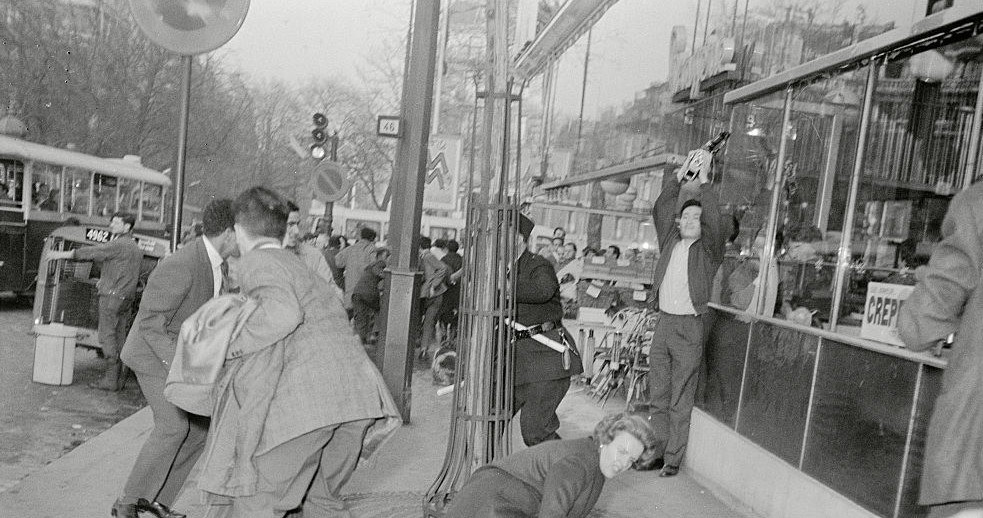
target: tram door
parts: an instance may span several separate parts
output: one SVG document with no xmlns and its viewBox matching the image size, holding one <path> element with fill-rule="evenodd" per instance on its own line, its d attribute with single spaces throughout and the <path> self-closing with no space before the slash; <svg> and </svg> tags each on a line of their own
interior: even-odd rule
<svg viewBox="0 0 983 518">
<path fill-rule="evenodd" d="M 12 222 L 2 221 L 0 225 L 0 292 L 5 291 L 21 292 L 27 288 L 24 286 L 25 268 L 24 260 L 26 241 L 26 225 L 22 222 Z"/>
</svg>

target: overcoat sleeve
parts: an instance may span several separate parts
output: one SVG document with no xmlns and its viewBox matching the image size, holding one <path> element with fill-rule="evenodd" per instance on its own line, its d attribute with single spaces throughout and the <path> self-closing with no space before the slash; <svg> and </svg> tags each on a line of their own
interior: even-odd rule
<svg viewBox="0 0 983 518">
<path fill-rule="evenodd" d="M 272 346 L 288 336 L 303 322 L 305 315 L 297 295 L 292 291 L 284 280 L 287 273 L 274 262 L 263 262 L 263 258 L 254 257 L 243 259 L 253 264 L 243 266 L 242 285 L 243 293 L 258 301 L 258 306 L 245 323 L 238 337 L 230 343 L 228 357 L 234 358 L 256 352 Z"/>
</svg>

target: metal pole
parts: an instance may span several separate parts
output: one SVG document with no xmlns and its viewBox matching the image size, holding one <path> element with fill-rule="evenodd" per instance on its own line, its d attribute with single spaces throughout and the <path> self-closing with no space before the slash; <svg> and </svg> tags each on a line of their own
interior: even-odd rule
<svg viewBox="0 0 983 518">
<path fill-rule="evenodd" d="M 691 55 L 695 53 L 695 44 L 697 35 L 699 19 L 700 11 L 702 3 L 702 0 L 697 0 L 697 7 L 694 24 L 694 31 L 692 40 L 691 51 Z"/>
<path fill-rule="evenodd" d="M 401 194 L 393 198 L 390 237 L 394 258 L 388 270 L 391 274 L 386 298 L 386 326 L 384 330 L 385 353 L 383 363 L 383 375 L 405 422 L 410 420 L 413 343 L 410 330 L 416 329 L 419 316 L 418 243 L 421 219 L 425 175 L 427 167 L 429 132 L 434 89 L 434 76 L 439 14 L 439 0 L 416 0 L 410 58 L 404 77 L 401 117 L 405 130 L 404 136 L 398 143 L 393 181 L 393 191 Z"/>
<path fill-rule="evenodd" d="M 830 312 L 830 330 L 835 332 L 841 304 L 840 300 L 842 296 L 850 269 L 852 260 L 852 240 L 853 226 L 856 210 L 856 203 L 863 173 L 865 154 L 877 72 L 877 64 L 872 61 L 869 66 L 867 82 L 858 135 L 858 144 L 847 202 L 846 212 L 843 223 L 843 231 L 838 256 L 832 305 Z"/>
<path fill-rule="evenodd" d="M 325 203 L 324 219 L 327 221 L 328 234 L 329 238 L 333 233 L 333 209 L 334 201 L 329 201 Z M 334 162 L 338 161 L 337 151 L 338 147 L 338 135 L 336 130 L 331 137 L 330 160 Z"/>
<path fill-rule="evenodd" d="M 182 220 L 184 197 L 185 166 L 187 151 L 187 136 L 188 132 L 192 63 L 192 56 L 182 56 L 182 63 L 183 72 L 179 117 L 178 140 L 174 184 L 174 207 L 171 238 L 170 243 L 172 251 L 176 250 L 181 240 Z"/>
<path fill-rule="evenodd" d="M 771 261 L 775 254 L 775 236 L 777 232 L 779 207 L 785 176 L 784 164 L 787 156 L 788 139 L 785 134 L 790 123 L 793 95 L 794 91 L 793 87 L 788 87 L 786 93 L 776 168 L 775 175 L 773 179 L 772 194 L 769 210 L 769 215 L 766 227 L 765 240 L 759 270 L 763 282 L 759 282 L 757 288 L 758 294 L 757 307 L 752 309 L 756 314 L 760 315 L 764 308 L 765 299 L 764 294 L 767 287 L 768 277 L 767 273 L 770 269 Z"/>
</svg>

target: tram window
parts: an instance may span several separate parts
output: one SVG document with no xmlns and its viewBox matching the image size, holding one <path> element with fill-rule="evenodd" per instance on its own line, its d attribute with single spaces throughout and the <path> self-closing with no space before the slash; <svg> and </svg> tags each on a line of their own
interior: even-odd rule
<svg viewBox="0 0 983 518">
<path fill-rule="evenodd" d="M 449 240 L 457 238 L 457 230 L 453 228 L 432 226 L 430 228 L 430 236 L 432 240 L 441 239 Z"/>
<path fill-rule="evenodd" d="M 118 179 L 111 176 L 99 174 L 95 174 L 93 186 L 93 215 L 108 217 L 117 211 L 116 206 L 117 187 Z"/>
<path fill-rule="evenodd" d="M 117 201 L 118 210 L 136 215 L 139 210 L 140 186 L 140 182 L 135 180 L 121 179 L 118 180 L 118 203 Z"/>
<path fill-rule="evenodd" d="M 65 184 L 65 207 L 66 211 L 74 214 L 89 215 L 89 211 L 91 172 L 76 170 L 67 171 L 66 176 L 67 180 Z"/>
<path fill-rule="evenodd" d="M 62 176 L 62 167 L 49 164 L 44 164 L 35 162 L 32 174 L 33 179 L 32 192 L 32 200 L 34 209 L 39 210 L 56 212 L 59 210 Z"/>
<path fill-rule="evenodd" d="M 23 201 L 23 192 L 22 187 L 24 179 L 24 167 L 22 162 L 14 160 L 0 160 L 0 205 L 7 206 L 21 206 Z"/>
<path fill-rule="evenodd" d="M 161 221 L 162 193 L 162 186 L 146 183 L 143 184 L 142 220 L 147 221 Z"/>
</svg>

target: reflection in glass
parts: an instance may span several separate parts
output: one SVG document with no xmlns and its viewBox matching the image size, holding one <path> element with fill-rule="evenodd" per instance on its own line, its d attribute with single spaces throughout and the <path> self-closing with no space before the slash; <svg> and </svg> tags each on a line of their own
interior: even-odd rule
<svg viewBox="0 0 983 518">
<path fill-rule="evenodd" d="M 710 321 L 706 325 L 708 330 L 705 343 L 704 358 L 706 366 L 706 375 L 700 377 L 700 390 L 697 399 L 697 406 L 707 412 L 721 422 L 731 427 L 735 425 L 746 352 L 751 324 L 736 319 L 733 314 L 711 309 L 708 315 Z"/>
<path fill-rule="evenodd" d="M 765 323 L 759 322 L 754 325 L 751 338 L 738 432 L 794 466 L 798 466 L 806 423 L 814 364 L 819 339 L 815 336 Z"/>
<path fill-rule="evenodd" d="M 813 404 L 802 470 L 865 507 L 883 516 L 891 516 L 894 510 L 919 364 L 911 361 L 823 339 L 817 374 Z"/>
</svg>

